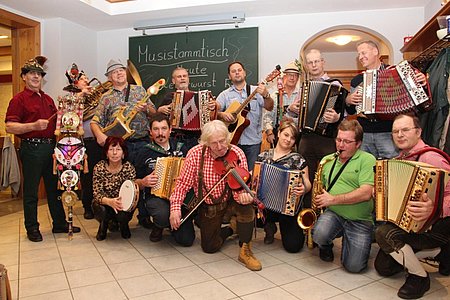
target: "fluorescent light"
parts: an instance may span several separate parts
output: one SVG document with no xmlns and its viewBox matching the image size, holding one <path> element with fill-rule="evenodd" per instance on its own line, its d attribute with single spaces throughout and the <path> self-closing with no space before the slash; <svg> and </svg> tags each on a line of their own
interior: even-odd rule
<svg viewBox="0 0 450 300">
<path fill-rule="evenodd" d="M 327 38 L 326 37 L 326 41 L 333 43 L 334 43 L 337 45 L 342 46 L 347 44 L 351 42 L 352 41 L 356 41 L 360 40 L 360 38 L 359 36 L 349 35 L 337 35 L 339 36 L 335 36 Z"/>
<path fill-rule="evenodd" d="M 160 20 L 144 22 L 137 23 L 134 27 L 134 30 L 159 29 L 164 28 L 184 27 L 195 26 L 215 25 L 222 24 L 235 24 L 236 27 L 238 27 L 238 23 L 243 23 L 245 20 L 245 13 L 234 13 L 230 14 L 212 15 L 192 17 L 183 20 L 177 19 L 174 23 L 169 20 Z"/>
<path fill-rule="evenodd" d="M 0 39 L 6 39 L 10 37 L 6 35 L 0 35 Z"/>
</svg>

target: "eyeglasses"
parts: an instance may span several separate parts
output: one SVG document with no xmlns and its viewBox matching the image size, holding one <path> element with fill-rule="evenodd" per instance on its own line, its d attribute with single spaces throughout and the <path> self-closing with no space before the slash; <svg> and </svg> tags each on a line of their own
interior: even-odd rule
<svg viewBox="0 0 450 300">
<path fill-rule="evenodd" d="M 322 63 L 322 58 L 321 60 L 307 61 L 307 64 L 310 65 L 316 64 L 316 65 L 320 63 L 321 61 Z"/>
<path fill-rule="evenodd" d="M 392 130 L 392 134 L 395 135 L 400 134 L 398 133 L 403 132 L 405 134 L 409 133 L 411 130 L 416 129 L 418 128 L 416 127 L 411 127 L 407 128 L 397 129 Z"/>
<path fill-rule="evenodd" d="M 335 140 L 339 145 L 342 142 L 347 145 L 357 141 L 353 140 L 350 140 L 338 138 L 335 138 Z"/>
</svg>

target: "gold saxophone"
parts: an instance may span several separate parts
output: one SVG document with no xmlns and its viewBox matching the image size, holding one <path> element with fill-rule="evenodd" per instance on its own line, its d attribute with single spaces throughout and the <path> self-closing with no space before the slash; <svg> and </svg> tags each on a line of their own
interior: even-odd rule
<svg viewBox="0 0 450 300">
<path fill-rule="evenodd" d="M 334 155 L 324 161 L 320 163 L 315 174 L 313 185 L 311 200 L 311 208 L 306 208 L 302 210 L 299 214 L 297 218 L 298 225 L 304 230 L 306 231 L 306 242 L 309 249 L 313 249 L 312 229 L 323 209 L 317 209 L 315 202 L 315 198 L 319 195 L 323 193 L 324 186 L 322 180 L 322 174 L 324 165 L 338 157 L 340 153 L 338 150 Z"/>
<path fill-rule="evenodd" d="M 107 81 L 103 83 L 100 83 L 100 82 L 97 78 L 93 78 L 89 83 L 89 86 L 93 81 L 97 81 L 98 83 L 95 87 L 92 88 L 90 94 L 84 96 L 84 103 L 83 120 L 85 121 L 90 119 L 93 117 L 96 108 L 102 95 L 110 89 L 113 85 L 111 81 Z"/>
</svg>

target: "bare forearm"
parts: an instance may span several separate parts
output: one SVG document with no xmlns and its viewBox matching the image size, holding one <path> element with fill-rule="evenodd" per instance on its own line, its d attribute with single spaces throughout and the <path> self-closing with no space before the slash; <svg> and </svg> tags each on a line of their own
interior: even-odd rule
<svg viewBox="0 0 450 300">
<path fill-rule="evenodd" d="M 35 130 L 34 126 L 35 128 L 34 122 L 32 123 L 25 123 L 11 122 L 7 122 L 5 128 L 7 133 L 14 134 L 18 135 L 30 132 Z"/>
<path fill-rule="evenodd" d="M 274 101 L 270 95 L 269 93 L 265 99 L 264 97 L 264 108 L 268 111 L 272 111 L 274 106 Z"/>
<path fill-rule="evenodd" d="M 362 186 L 358 188 L 351 192 L 343 194 L 335 195 L 333 200 L 333 204 L 352 204 L 367 201 L 371 199 L 373 186 L 371 185 L 362 185 Z"/>
</svg>

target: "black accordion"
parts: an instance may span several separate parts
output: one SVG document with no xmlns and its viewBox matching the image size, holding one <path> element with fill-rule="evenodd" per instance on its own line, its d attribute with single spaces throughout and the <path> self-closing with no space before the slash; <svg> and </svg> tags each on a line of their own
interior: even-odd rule
<svg viewBox="0 0 450 300">
<path fill-rule="evenodd" d="M 299 121 L 298 126 L 303 131 L 311 131 L 324 136 L 329 124 L 325 122 L 323 115 L 329 109 L 333 109 L 339 98 L 343 99 L 347 96 L 348 91 L 340 85 L 324 81 L 319 81 L 309 80 L 304 82 L 302 89 L 299 116 Z"/>
</svg>

